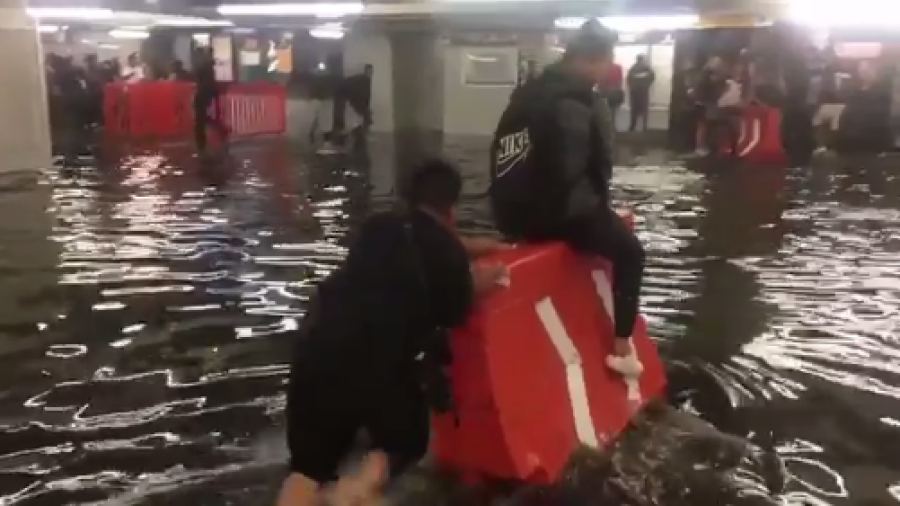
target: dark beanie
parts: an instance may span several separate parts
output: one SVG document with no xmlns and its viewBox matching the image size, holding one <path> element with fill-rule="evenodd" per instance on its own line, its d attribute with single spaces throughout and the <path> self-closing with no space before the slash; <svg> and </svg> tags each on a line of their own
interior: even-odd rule
<svg viewBox="0 0 900 506">
<path fill-rule="evenodd" d="M 617 36 L 615 32 L 604 26 L 597 20 L 592 18 L 585 22 L 569 39 L 566 45 L 566 56 L 589 56 L 591 57 L 612 55 L 615 46 L 617 42 Z"/>
</svg>

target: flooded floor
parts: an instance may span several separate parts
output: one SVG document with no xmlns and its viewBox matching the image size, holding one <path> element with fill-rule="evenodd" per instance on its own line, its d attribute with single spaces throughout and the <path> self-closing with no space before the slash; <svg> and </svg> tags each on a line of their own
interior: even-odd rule
<svg viewBox="0 0 900 506">
<path fill-rule="evenodd" d="M 368 212 L 388 205 L 395 191 L 394 150 L 379 144 L 365 157 L 318 159 L 291 155 L 279 144 L 238 147 L 217 166 L 201 167 L 183 152 L 138 154 L 88 170 L 2 177 L 0 187 L 0 505 L 139 504 L 264 505 L 267 491 L 278 480 L 283 454 L 279 439 L 289 342 L 312 286 L 342 259 L 342 238 Z M 900 501 L 900 268 L 900 180 L 888 160 L 839 163 L 813 169 L 742 167 L 688 170 L 651 154 L 617 170 L 616 197 L 637 210 L 639 231 L 651 254 L 643 304 L 683 402 L 725 430 L 777 448 L 791 476 L 785 500 L 793 504 L 895 504 Z M 464 166 L 468 178 L 461 225 L 473 231 L 489 230 L 483 143 L 449 139 L 445 152 Z"/>
</svg>

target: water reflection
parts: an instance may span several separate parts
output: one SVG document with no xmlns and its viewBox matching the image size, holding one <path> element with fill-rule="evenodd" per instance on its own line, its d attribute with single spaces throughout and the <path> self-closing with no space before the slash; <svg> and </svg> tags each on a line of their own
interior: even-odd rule
<svg viewBox="0 0 900 506">
<path fill-rule="evenodd" d="M 177 151 L 134 155 L 110 167 L 60 174 L 5 176 L 0 183 L 0 381 L 0 504 L 139 504 L 150 499 L 168 504 L 258 504 L 279 476 L 282 453 L 279 437 L 289 341 L 315 281 L 328 274 L 345 253 L 344 237 L 369 210 L 386 206 L 397 194 L 395 162 L 422 156 L 390 141 L 376 139 L 373 150 L 344 159 L 298 156 L 279 144 L 244 146 L 209 164 Z M 898 311 L 900 307 L 897 252 L 900 248 L 900 183 L 890 170 L 866 160 L 792 171 L 746 168 L 700 174 L 670 165 L 652 166 L 646 165 L 617 170 L 617 199 L 637 207 L 641 235 L 651 253 L 645 290 L 646 313 L 666 359 L 673 365 L 672 384 L 683 403 L 729 431 L 778 449 L 792 477 L 785 499 L 795 504 L 896 503 L 900 497 L 900 440 Z M 466 192 L 460 223 L 469 229 L 486 229 L 484 140 L 444 139 L 444 152 L 467 168 Z"/>
</svg>

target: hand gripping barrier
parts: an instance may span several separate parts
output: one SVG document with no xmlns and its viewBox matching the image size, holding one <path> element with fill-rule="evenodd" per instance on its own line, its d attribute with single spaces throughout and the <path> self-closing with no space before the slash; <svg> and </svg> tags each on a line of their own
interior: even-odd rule
<svg viewBox="0 0 900 506">
<path fill-rule="evenodd" d="M 601 260 L 598 265 L 573 253 L 565 244 L 553 243 L 542 245 L 521 246 L 494 256 L 491 260 L 504 262 L 510 269 L 510 287 L 500 289 L 481 300 L 465 326 L 452 332 L 453 360 L 449 370 L 457 413 L 433 418 L 432 450 L 436 463 L 467 476 L 518 480 L 545 484 L 556 479 L 572 451 L 580 444 L 601 448 L 610 444 L 635 413 L 636 406 L 627 399 L 625 382 L 620 376 L 607 368 L 605 361 L 613 346 L 611 309 L 610 266 Z M 664 371 L 653 342 L 647 336 L 643 318 L 635 328 L 634 343 L 645 369 L 640 381 L 641 403 L 661 395 L 665 386 Z"/>
</svg>

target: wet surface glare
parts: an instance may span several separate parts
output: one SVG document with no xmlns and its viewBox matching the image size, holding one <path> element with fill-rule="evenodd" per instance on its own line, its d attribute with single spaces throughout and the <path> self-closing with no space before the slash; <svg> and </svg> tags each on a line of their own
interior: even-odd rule
<svg viewBox="0 0 900 506">
<path fill-rule="evenodd" d="M 279 440 L 290 339 L 315 281 L 326 275 L 343 258 L 343 237 L 367 212 L 387 205 L 394 192 L 394 159 L 378 149 L 381 159 L 332 161 L 297 158 L 275 144 L 237 149 L 217 167 L 202 167 L 184 154 L 145 154 L 128 157 L 113 166 L 32 176 L 11 173 L 0 181 L 0 505 L 115 504 L 263 504 L 285 457 Z M 900 183 L 889 161 L 841 163 L 810 169 L 735 168 L 707 174 L 649 160 L 617 171 L 616 198 L 635 207 L 641 236 L 651 253 L 643 304 L 683 404 L 724 430 L 777 449 L 790 475 L 784 499 L 793 504 L 893 504 L 900 501 L 900 314 Z M 472 231 L 488 229 L 481 149 L 457 143 L 446 152 L 464 165 L 468 178 L 460 225 Z"/>
</svg>

